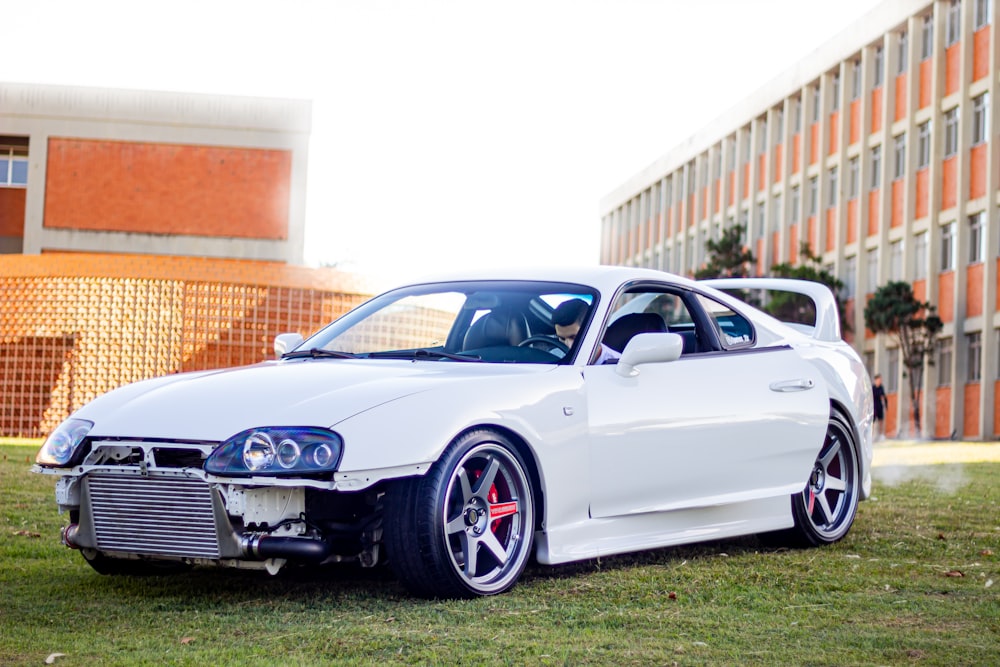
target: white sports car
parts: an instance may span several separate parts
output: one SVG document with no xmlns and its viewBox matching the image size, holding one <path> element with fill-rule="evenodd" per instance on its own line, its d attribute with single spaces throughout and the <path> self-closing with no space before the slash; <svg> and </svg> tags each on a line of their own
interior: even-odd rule
<svg viewBox="0 0 1000 667">
<path fill-rule="evenodd" d="M 427 281 L 389 291 L 346 314 L 305 341 L 295 333 L 278 336 L 274 345 L 281 358 L 247 367 L 166 376 L 112 390 L 76 412 L 52 433 L 37 455 L 35 471 L 57 476 L 56 501 L 71 517 L 62 537 L 100 573 L 163 572 L 200 564 L 264 569 L 274 573 L 286 564 L 387 563 L 414 594 L 433 597 L 469 597 L 502 593 L 515 584 L 532 554 L 545 565 L 751 533 L 774 532 L 795 543 L 817 546 L 842 539 L 854 521 L 858 502 L 870 494 L 872 399 L 869 378 L 857 353 L 842 340 L 834 297 L 826 287 L 801 281 L 761 279 L 696 282 L 654 271 L 615 266 Z M 720 290 L 739 288 L 777 289 L 808 295 L 815 307 L 815 326 L 787 325 Z"/>
</svg>

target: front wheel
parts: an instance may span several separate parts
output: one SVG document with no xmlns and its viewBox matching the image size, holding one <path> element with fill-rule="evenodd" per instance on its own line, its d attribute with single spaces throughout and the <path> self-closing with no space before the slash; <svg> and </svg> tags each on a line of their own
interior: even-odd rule
<svg viewBox="0 0 1000 667">
<path fill-rule="evenodd" d="M 424 597 L 469 598 L 505 592 L 516 583 L 529 557 L 533 537 L 534 511 L 532 489 L 523 459 L 508 438 L 494 431 L 476 430 L 461 436 L 447 448 L 440 459 L 424 477 L 402 480 L 387 492 L 385 541 L 391 566 L 403 584 L 413 593 Z"/>
<path fill-rule="evenodd" d="M 808 546 L 817 546 L 836 542 L 846 535 L 853 523 L 859 502 L 860 476 L 857 448 L 850 428 L 839 414 L 831 414 L 826 436 L 803 491 L 792 496 L 792 508 L 795 524 L 788 534 L 792 542 Z"/>
</svg>

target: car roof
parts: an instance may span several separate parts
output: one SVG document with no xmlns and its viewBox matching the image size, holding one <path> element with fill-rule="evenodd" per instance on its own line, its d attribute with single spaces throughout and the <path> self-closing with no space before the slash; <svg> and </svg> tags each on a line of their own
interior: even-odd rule
<svg viewBox="0 0 1000 667">
<path fill-rule="evenodd" d="M 426 275 L 400 285 L 463 281 L 518 280 L 577 283 L 598 288 L 602 292 L 614 291 L 620 285 L 627 282 L 647 280 L 662 281 L 692 286 L 695 282 L 677 275 L 651 269 L 630 267 L 603 265 L 586 266 L 513 267 L 505 268 L 479 269 Z"/>
</svg>

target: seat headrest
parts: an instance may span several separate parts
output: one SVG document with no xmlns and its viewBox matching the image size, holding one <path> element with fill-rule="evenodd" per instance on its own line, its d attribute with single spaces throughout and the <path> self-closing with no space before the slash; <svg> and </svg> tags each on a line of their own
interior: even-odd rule
<svg viewBox="0 0 1000 667">
<path fill-rule="evenodd" d="M 527 336 L 527 323 L 523 314 L 513 312 L 507 308 L 498 308 L 482 316 L 472 324 L 466 334 L 463 346 L 465 350 L 494 346 L 518 346 Z"/>
<path fill-rule="evenodd" d="M 638 333 L 661 332 L 666 332 L 667 328 L 662 317 L 655 313 L 630 313 L 620 317 L 610 325 L 604 335 L 603 343 L 618 352 L 622 352 L 631 338 Z"/>
</svg>

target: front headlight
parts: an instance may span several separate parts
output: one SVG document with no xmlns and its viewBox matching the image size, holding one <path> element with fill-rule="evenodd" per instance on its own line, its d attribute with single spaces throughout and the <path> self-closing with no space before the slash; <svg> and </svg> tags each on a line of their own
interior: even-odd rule
<svg viewBox="0 0 1000 667">
<path fill-rule="evenodd" d="M 36 463 L 41 466 L 52 467 L 66 467 L 74 458 L 81 444 L 86 436 L 93 427 L 93 422 L 72 418 L 64 421 L 50 434 L 36 456 Z"/>
<path fill-rule="evenodd" d="M 342 439 L 335 433 L 326 429 L 311 427 L 264 427 L 247 430 L 227 440 L 211 454 L 205 464 L 206 473 L 228 476 L 268 475 L 287 476 L 335 472 L 343 450 Z"/>
</svg>

